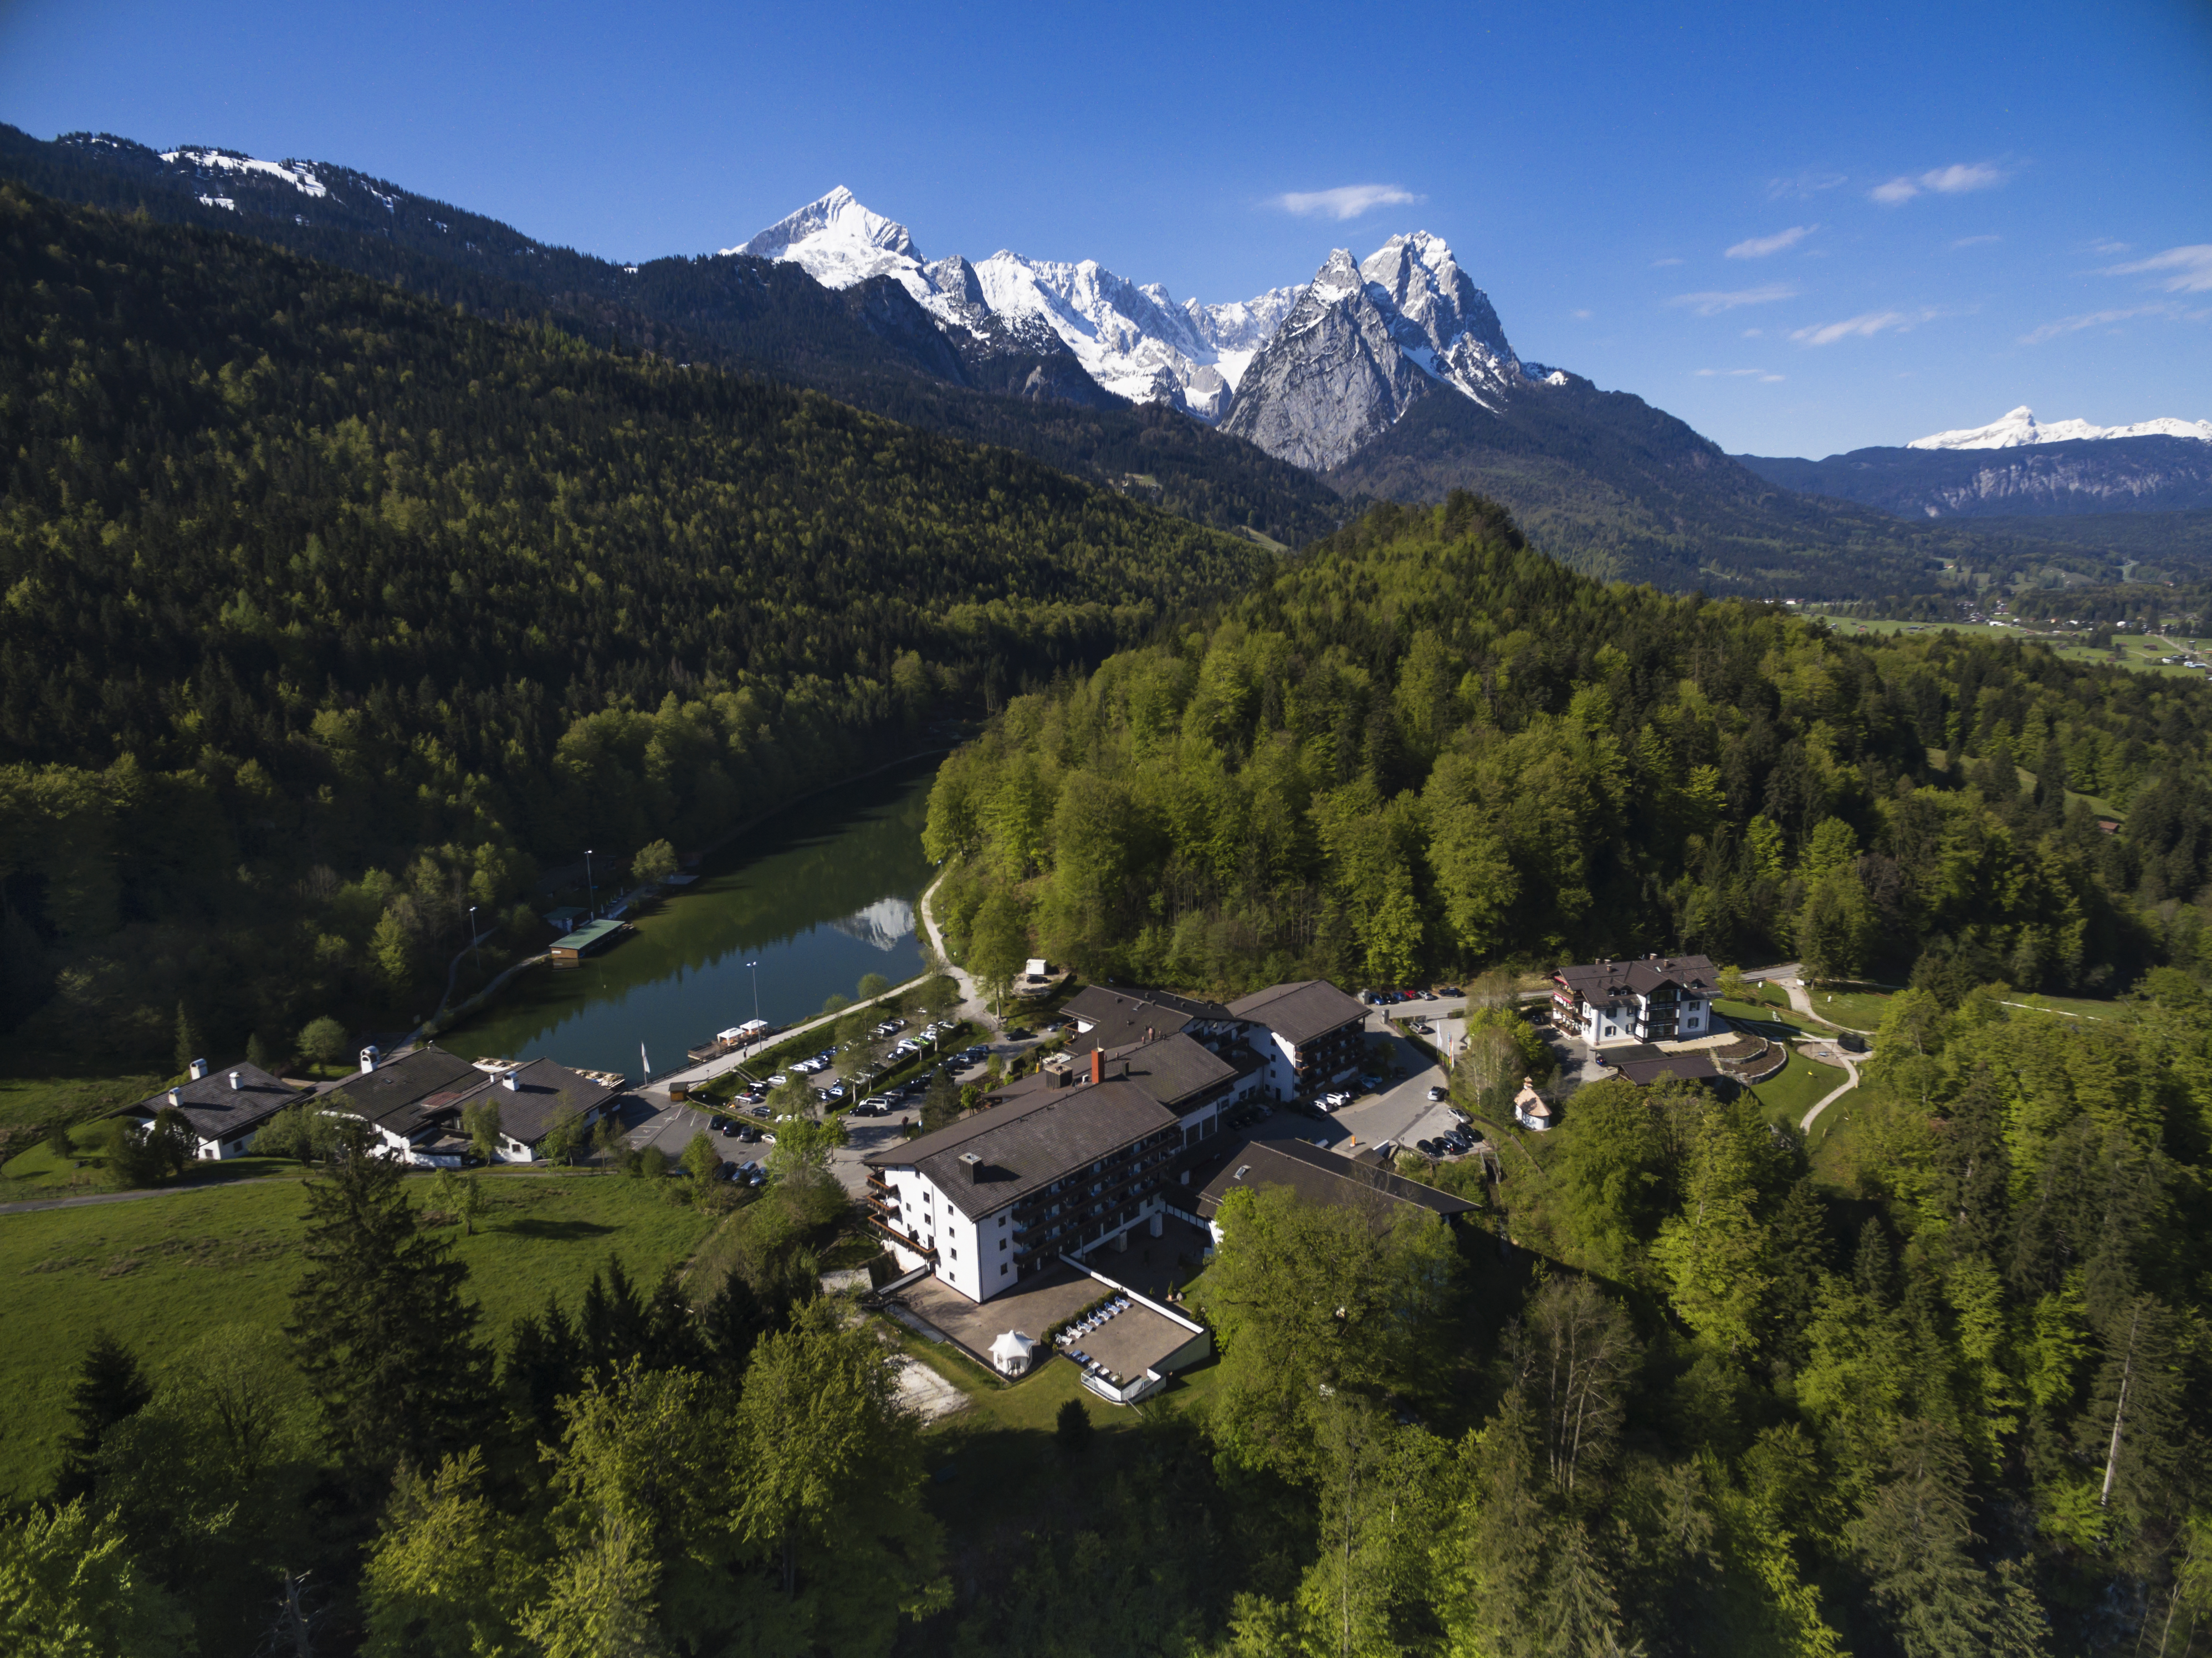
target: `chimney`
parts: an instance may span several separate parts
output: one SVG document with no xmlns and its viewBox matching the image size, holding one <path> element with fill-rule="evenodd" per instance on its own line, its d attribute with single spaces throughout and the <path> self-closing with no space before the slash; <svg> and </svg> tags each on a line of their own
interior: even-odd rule
<svg viewBox="0 0 2212 1658">
<path fill-rule="evenodd" d="M 978 1154 L 968 1152 L 960 1154 L 959 1160 L 966 1168 L 970 1184 L 981 1184 L 982 1160 Z"/>
<path fill-rule="evenodd" d="M 228 1072 L 228 1081 L 230 1088 L 233 1091 L 239 1091 L 241 1086 L 241 1076 L 240 1071 L 233 1070 Z"/>
<path fill-rule="evenodd" d="M 180 1089 L 172 1087 L 167 1092 L 167 1103 L 172 1108 L 181 1108 L 182 1102 Z"/>
<path fill-rule="evenodd" d="M 518 1073 L 515 1070 L 511 1069 L 501 1073 L 499 1080 L 501 1086 L 510 1091 L 517 1091 L 519 1088 L 517 1078 Z"/>
<path fill-rule="evenodd" d="M 371 1073 L 376 1069 L 380 1059 L 380 1049 L 372 1043 L 360 1050 L 359 1058 L 360 1071 L 363 1074 Z"/>
<path fill-rule="evenodd" d="M 204 1058 L 191 1060 L 189 1068 L 191 1078 L 195 1081 L 203 1079 L 207 1076 L 209 1069 L 208 1061 Z"/>
<path fill-rule="evenodd" d="M 1103 1080 L 1103 1050 L 1095 1048 L 1091 1053 L 1091 1082 L 1096 1085 Z"/>
</svg>

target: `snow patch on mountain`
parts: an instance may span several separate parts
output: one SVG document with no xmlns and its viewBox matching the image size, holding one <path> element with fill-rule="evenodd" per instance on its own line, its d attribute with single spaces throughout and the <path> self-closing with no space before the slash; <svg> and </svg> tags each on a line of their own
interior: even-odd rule
<svg viewBox="0 0 2212 1658">
<path fill-rule="evenodd" d="M 2172 436 L 2212 442 L 2212 421 L 2190 422 L 2166 417 L 2123 426 L 2099 427 L 2080 418 L 2040 424 L 2029 407 L 2023 404 L 1987 426 L 1942 432 L 1910 441 L 1906 447 L 1926 450 L 1971 450 L 2006 448 L 2077 440 L 2110 440 L 2148 436 Z"/>
<path fill-rule="evenodd" d="M 883 276 L 896 281 L 946 329 L 986 342 L 1060 342 L 1102 387 L 1132 402 L 1163 402 L 1211 422 L 1225 413 L 1245 367 L 1297 301 L 1298 288 L 1278 288 L 1249 301 L 1214 306 L 1176 302 L 1159 284 L 1139 286 L 1091 260 L 1069 263 L 1034 260 L 1005 249 L 974 264 L 958 255 L 931 263 L 924 258 L 906 227 L 872 212 L 842 185 L 726 253 L 794 262 L 827 287 L 843 288 Z"/>
<path fill-rule="evenodd" d="M 281 162 L 260 160 L 234 152 L 210 149 L 186 149 L 160 153 L 161 161 L 173 166 L 181 163 L 204 173 L 262 173 L 289 185 L 311 197 L 321 198 L 329 191 L 309 163 L 291 160 Z"/>
</svg>

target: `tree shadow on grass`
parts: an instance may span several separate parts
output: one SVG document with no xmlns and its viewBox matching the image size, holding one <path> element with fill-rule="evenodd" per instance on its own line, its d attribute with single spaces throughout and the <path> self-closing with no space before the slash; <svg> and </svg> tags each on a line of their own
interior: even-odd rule
<svg viewBox="0 0 2212 1658">
<path fill-rule="evenodd" d="M 617 1229 L 608 1224 L 580 1219 L 556 1220 L 532 1218 L 525 1218 L 484 1229 L 552 1241 L 571 1242 L 611 1235 Z"/>
</svg>

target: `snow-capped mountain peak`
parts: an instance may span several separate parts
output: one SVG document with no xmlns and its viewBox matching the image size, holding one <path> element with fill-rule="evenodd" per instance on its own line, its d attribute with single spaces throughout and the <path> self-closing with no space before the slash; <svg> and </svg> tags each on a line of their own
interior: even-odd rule
<svg viewBox="0 0 2212 1658">
<path fill-rule="evenodd" d="M 2212 421 L 2187 422 L 2168 416 L 2124 426 L 2099 427 L 2080 418 L 2045 423 L 2038 422 L 2030 407 L 2023 404 L 1988 426 L 1942 432 L 1911 440 L 1906 447 L 1929 450 L 1998 449 L 2068 441 L 2156 436 L 2182 437 L 2212 442 Z"/>
<path fill-rule="evenodd" d="M 1296 290 L 1277 289 L 1248 301 L 1218 307 L 1180 305 L 1158 284 L 1139 287 L 1091 260 L 1065 263 L 1031 259 L 1004 249 L 974 264 L 958 256 L 926 264 L 905 226 L 870 211 L 842 186 L 725 253 L 794 261 L 825 286 L 842 288 L 882 276 L 896 280 L 958 341 L 1019 344 L 1056 337 L 1101 387 L 1133 402 L 1164 402 L 1208 422 L 1224 415 L 1244 366 L 1295 301 Z"/>
<path fill-rule="evenodd" d="M 922 274 L 922 258 L 906 226 L 869 210 L 842 185 L 735 247 L 721 250 L 723 255 L 740 254 L 796 263 L 828 288 L 846 288 L 879 276 L 892 276 L 919 301 L 933 291 Z"/>
<path fill-rule="evenodd" d="M 1224 428 L 1248 438 L 1273 455 L 1318 471 L 1334 467 L 1392 425 L 1420 398 L 1447 386 L 1496 414 L 1510 395 L 1526 388 L 1566 384 L 1557 372 L 1520 361 L 1487 296 L 1466 276 L 1446 242 L 1429 232 L 1395 235 L 1364 261 L 1355 262 L 1348 249 L 1332 251 L 1305 292 L 1247 370 Z"/>
</svg>

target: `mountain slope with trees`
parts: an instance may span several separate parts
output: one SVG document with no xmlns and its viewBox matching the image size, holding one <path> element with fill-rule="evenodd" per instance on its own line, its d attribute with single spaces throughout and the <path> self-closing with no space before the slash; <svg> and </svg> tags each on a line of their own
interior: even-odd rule
<svg viewBox="0 0 2212 1658">
<path fill-rule="evenodd" d="M 2212 878 L 2212 800 L 2203 779 L 2212 738 L 2212 686 L 2064 663 L 2045 647 L 1942 636 L 1847 642 L 1771 608 L 1600 584 L 1541 557 L 1496 506 L 1461 495 L 1437 510 L 1380 507 L 1201 627 L 1012 704 L 980 741 L 945 762 L 933 793 L 927 849 L 968 859 L 944 903 L 957 932 L 989 900 L 1034 930 L 1039 950 L 1091 974 L 1231 989 L 1313 975 L 1386 986 L 1506 960 L 1533 963 L 1675 949 L 1730 958 L 1803 953 L 1832 977 L 1869 972 L 1962 987 L 2000 977 L 2024 989 L 2121 986 L 2162 959 L 2196 963 L 2206 934 L 2199 894 Z M 2085 796 L 2125 814 L 2108 835 Z"/>
<path fill-rule="evenodd" d="M 630 266 L 538 242 L 509 225 L 343 167 L 304 163 L 322 193 L 307 194 L 289 177 L 179 156 L 178 161 L 125 138 L 79 133 L 46 143 L 0 123 L 0 173 L 45 194 L 125 214 L 243 234 L 496 319 L 544 318 L 594 345 L 615 344 L 810 387 L 875 413 L 966 440 L 1013 448 L 1095 483 L 1127 490 L 1197 521 L 1296 544 L 1337 526 L 1346 512 L 1326 482 L 1169 409 L 1132 407 L 1097 388 L 1070 354 L 1012 350 L 968 361 L 898 284 L 884 278 L 833 292 L 795 266 L 742 255 L 661 258 Z"/>
<path fill-rule="evenodd" d="M 1564 376 L 1564 383 L 1516 392 L 1497 414 L 1458 394 L 1419 398 L 1399 422 L 1328 475 L 1347 496 L 1433 504 L 1459 488 L 1502 502 L 1536 544 L 1586 574 L 1722 596 L 1867 599 L 1946 590 L 1946 562 L 2004 573 L 2049 562 L 2052 550 L 1995 525 L 1986 530 L 1906 523 L 1875 507 L 1799 492 L 1791 480 L 1757 471 L 1667 413 L 1626 392 L 1601 391 L 1581 377 Z"/>
<path fill-rule="evenodd" d="M 465 908 L 516 903 L 538 859 L 669 838 L 690 846 L 885 751 L 941 701 L 995 699 L 1139 640 L 1182 609 L 1242 588 L 1270 562 L 1261 550 L 1000 450 L 976 449 L 789 388 L 594 349 L 546 325 L 501 325 L 244 239 L 72 208 L 0 186 L 0 412 L 12 439 L 0 486 L 0 1005 L 114 1054 L 165 1048 L 181 1000 L 197 1028 L 226 1047 L 339 1004 L 397 1005 L 465 933 Z"/>
</svg>

